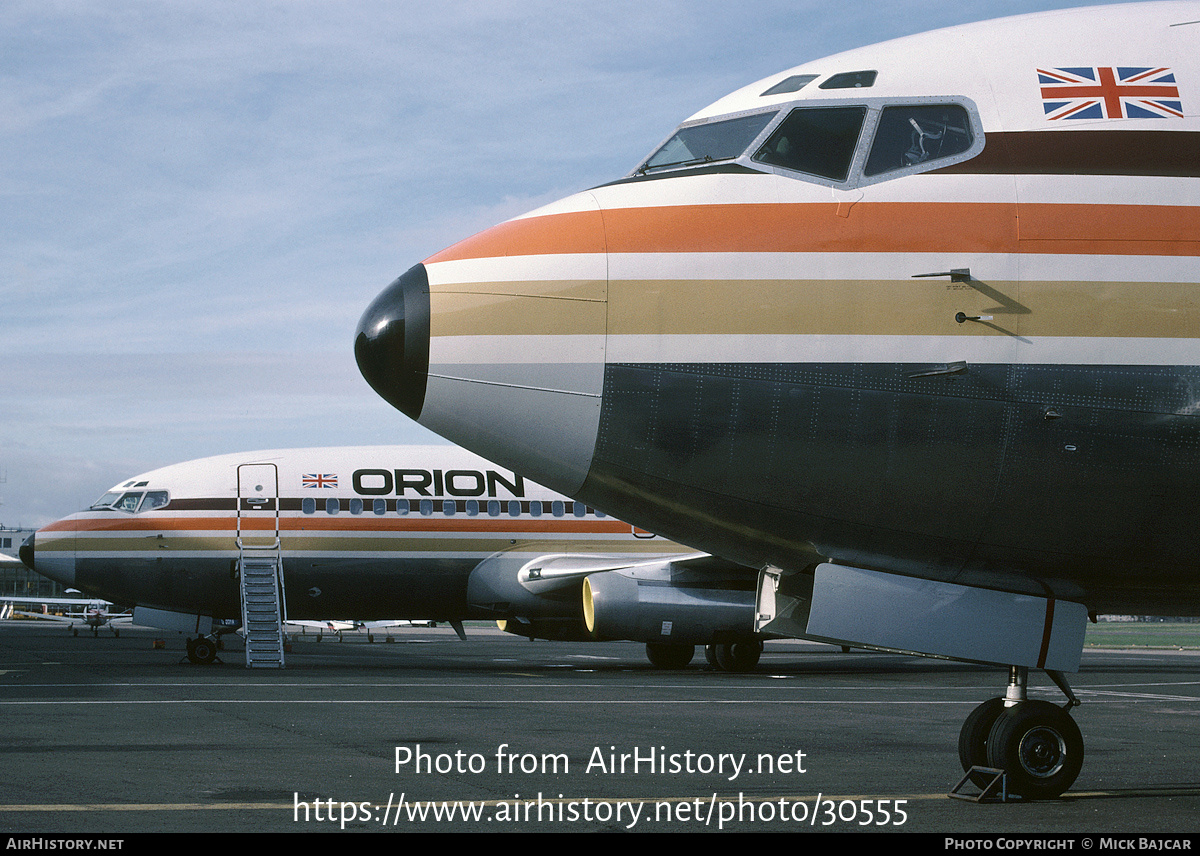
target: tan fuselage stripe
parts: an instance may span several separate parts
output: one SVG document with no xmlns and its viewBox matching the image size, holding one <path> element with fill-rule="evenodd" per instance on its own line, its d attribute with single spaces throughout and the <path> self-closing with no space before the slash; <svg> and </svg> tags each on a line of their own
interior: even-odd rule
<svg viewBox="0 0 1200 856">
<path fill-rule="evenodd" d="M 476 334 L 499 329 L 509 334 L 546 335 L 576 335 L 581 334 L 604 335 L 606 326 L 606 305 L 602 302 L 553 299 L 515 295 L 456 293 L 443 293 L 437 289 L 430 289 L 430 336 L 467 334 L 470 329 Z"/>
<path fill-rule="evenodd" d="M 1200 256 L 1200 208 L 1188 206 L 1023 203 L 1018 207 L 1015 203 L 861 202 L 853 206 L 848 217 L 838 217 L 836 202 L 693 205 L 605 209 L 602 231 L 593 212 L 574 212 L 526 218 L 498 225 L 427 259 L 427 263 L 520 255 L 611 253 L 848 252 L 1029 253 Z"/>
<path fill-rule="evenodd" d="M 1193 338 L 1200 334 L 1200 285 L 1191 283 L 1125 282 L 1037 282 L 983 281 L 955 284 L 946 278 L 869 281 L 829 280 L 631 280 L 611 282 L 607 319 L 597 310 L 576 311 L 577 304 L 550 300 L 493 297 L 480 305 L 465 295 L 430 295 L 434 310 L 431 336 L 530 335 L 568 334 L 581 335 L 995 335 L 1016 334 L 1033 337 L 1070 337 Z M 966 325 L 955 322 L 956 313 L 992 316 L 992 323 Z"/>
</svg>

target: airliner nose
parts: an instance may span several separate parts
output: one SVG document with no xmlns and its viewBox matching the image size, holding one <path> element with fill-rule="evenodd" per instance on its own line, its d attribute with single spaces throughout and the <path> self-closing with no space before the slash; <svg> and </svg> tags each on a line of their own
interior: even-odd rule
<svg viewBox="0 0 1200 856">
<path fill-rule="evenodd" d="M 19 548 L 19 557 L 24 564 L 38 573 L 67 587 L 76 586 L 75 545 L 75 531 L 70 525 L 63 525 L 68 521 L 59 521 L 29 536 Z"/>
<path fill-rule="evenodd" d="M 36 533 L 30 535 L 22 544 L 19 549 L 19 558 L 29 569 L 36 570 L 35 565 L 35 552 L 34 548 Z"/>
<path fill-rule="evenodd" d="M 362 375 L 379 395 L 399 410 L 415 420 L 420 416 L 425 398 L 429 363 L 430 307 L 428 278 L 424 264 L 418 264 L 402 275 L 379 294 L 364 313 L 358 325 L 355 340 L 355 356 Z"/>
</svg>

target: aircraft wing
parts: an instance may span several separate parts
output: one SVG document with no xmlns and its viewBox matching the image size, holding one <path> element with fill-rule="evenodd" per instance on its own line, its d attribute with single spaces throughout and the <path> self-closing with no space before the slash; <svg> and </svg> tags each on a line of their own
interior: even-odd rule
<svg viewBox="0 0 1200 856">
<path fill-rule="evenodd" d="M 86 613 L 71 613 L 66 616 L 14 610 L 13 614 L 25 616 L 31 618 L 44 619 L 65 622 L 86 622 L 94 617 Z M 132 615 L 127 613 L 120 613 L 116 614 L 105 614 L 101 616 L 106 624 L 127 623 L 132 623 Z"/>
<path fill-rule="evenodd" d="M 84 609 L 106 609 L 113 605 L 109 602 L 92 598 L 88 599 L 76 597 L 40 597 L 0 595 L 0 603 L 25 604 L 41 604 L 65 606 L 75 606 Z"/>
<path fill-rule="evenodd" d="M 349 621 L 327 620 L 295 620 L 289 619 L 285 623 L 289 625 L 314 629 L 322 631 L 328 631 L 335 632 L 355 629 L 356 625 L 355 622 Z"/>
<path fill-rule="evenodd" d="M 550 554 L 526 563 L 517 573 L 517 581 L 529 591 L 536 594 L 543 594 L 573 585 L 592 575 L 616 571 L 629 571 L 660 569 L 667 565 L 679 570 L 720 573 L 742 570 L 751 578 L 756 578 L 758 572 L 705 553 L 697 553 L 669 559 L 638 560 L 631 556 L 583 554 Z"/>
<path fill-rule="evenodd" d="M 73 618 L 69 616 L 64 616 L 31 612 L 19 610 L 14 610 L 12 614 L 34 619 L 55 621 L 60 622 L 69 622 L 74 623 L 81 620 L 79 617 Z"/>
</svg>

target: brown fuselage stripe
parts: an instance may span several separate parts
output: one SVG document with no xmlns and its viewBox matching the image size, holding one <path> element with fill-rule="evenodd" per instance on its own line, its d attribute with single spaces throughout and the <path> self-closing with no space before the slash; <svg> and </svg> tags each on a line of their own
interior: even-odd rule
<svg viewBox="0 0 1200 856">
<path fill-rule="evenodd" d="M 935 171 L 944 174 L 1083 175 L 1113 175 L 1179 177 L 1200 177 L 1200 133 L 1115 130 L 1061 130 L 1037 132 L 995 132 L 987 134 L 984 151 L 972 159 Z"/>
</svg>

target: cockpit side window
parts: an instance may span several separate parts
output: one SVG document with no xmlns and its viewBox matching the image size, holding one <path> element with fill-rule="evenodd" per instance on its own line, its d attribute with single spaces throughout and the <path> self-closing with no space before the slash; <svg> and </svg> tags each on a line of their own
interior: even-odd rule
<svg viewBox="0 0 1200 856">
<path fill-rule="evenodd" d="M 168 495 L 167 491 L 148 491 L 139 509 L 140 512 L 143 512 L 164 507 L 168 504 Z"/>
<path fill-rule="evenodd" d="M 974 141 L 969 117 L 965 109 L 959 104 L 926 104 L 909 106 L 887 106 L 882 111 L 864 173 L 868 177 L 917 166 L 958 155 L 968 150 Z"/>
<path fill-rule="evenodd" d="M 836 181 L 843 181 L 847 178 L 867 111 L 865 106 L 832 107 L 803 107 L 794 109 L 776 129 L 754 156 L 755 161 Z"/>
<path fill-rule="evenodd" d="M 681 128 L 640 167 L 638 172 L 643 174 L 649 171 L 673 167 L 694 166 L 721 160 L 732 160 L 742 155 L 759 134 L 776 115 L 776 110 Z"/>
</svg>

